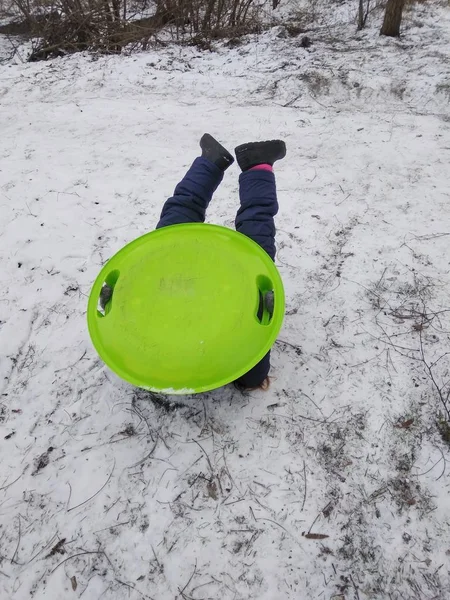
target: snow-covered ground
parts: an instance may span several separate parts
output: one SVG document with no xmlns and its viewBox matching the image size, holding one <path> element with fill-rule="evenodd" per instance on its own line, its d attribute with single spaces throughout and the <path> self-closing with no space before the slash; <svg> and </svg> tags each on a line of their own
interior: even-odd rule
<svg viewBox="0 0 450 600">
<path fill-rule="evenodd" d="M 308 51 L 278 27 L 232 49 L 220 46 L 212 53 L 174 46 L 131 56 L 109 57 L 75 56 L 34 65 L 16 61 L 0 67 L 0 492 L 0 599 L 136 599 L 173 600 L 386 599 L 443 600 L 450 597 L 450 453 L 436 426 L 449 379 L 450 296 L 449 291 L 450 9 L 433 3 L 409 11 L 402 41 L 379 39 L 376 26 L 356 36 L 354 24 L 319 28 Z M 287 142 L 288 157 L 276 167 L 280 203 L 277 262 L 286 286 L 287 310 L 283 329 L 273 351 L 271 390 L 241 394 L 231 386 L 199 397 L 159 398 L 126 385 L 104 367 L 89 342 L 85 321 L 87 294 L 102 264 L 123 245 L 154 226 L 163 202 L 198 151 L 198 138 L 208 130 L 230 148 L 247 140 L 280 137 Z M 209 221 L 232 226 L 237 205 L 237 166 L 230 169 L 210 208 Z"/>
</svg>

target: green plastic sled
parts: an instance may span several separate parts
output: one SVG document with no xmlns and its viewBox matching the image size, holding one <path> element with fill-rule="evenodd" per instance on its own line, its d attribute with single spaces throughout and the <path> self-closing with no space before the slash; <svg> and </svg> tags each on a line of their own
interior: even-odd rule
<svg viewBox="0 0 450 600">
<path fill-rule="evenodd" d="M 93 343 L 102 360 L 118 375 L 135 386 L 157 392 L 171 394 L 187 394 L 208 391 L 236 380 L 259 362 L 272 346 L 282 325 L 284 313 L 284 291 L 280 276 L 271 258 L 251 239 L 230 229 L 215 225 L 197 224 L 183 224 L 160 229 L 140 237 L 123 248 L 106 263 L 94 283 L 88 302 L 88 328 Z"/>
</svg>

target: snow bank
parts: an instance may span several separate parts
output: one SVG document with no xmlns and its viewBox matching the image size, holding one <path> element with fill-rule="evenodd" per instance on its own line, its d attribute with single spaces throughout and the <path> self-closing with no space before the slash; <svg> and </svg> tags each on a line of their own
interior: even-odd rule
<svg viewBox="0 0 450 600">
<path fill-rule="evenodd" d="M 435 6 L 425 15 L 439 34 L 433 42 L 430 25 L 411 30 L 402 42 L 380 40 L 370 32 L 331 43 L 318 36 L 310 53 L 272 30 L 239 48 L 210 54 L 176 47 L 129 57 L 76 56 L 48 63 L 0 66 L 0 254 L 2 258 L 0 305 L 0 474 L 0 597 L 58 600 L 62 597 L 111 600 L 130 598 L 221 598 L 225 600 L 297 598 L 445 599 L 450 595 L 449 568 L 448 450 L 438 432 L 439 397 L 427 365 L 441 390 L 448 379 L 449 284 L 448 105 L 444 86 L 448 73 L 448 11 Z M 197 152 L 198 138 L 207 129 L 230 148 L 251 138 L 285 138 L 289 155 L 276 169 L 279 192 L 278 264 L 286 286 L 287 310 L 283 331 L 274 347 L 271 390 L 242 395 L 231 386 L 206 395 L 174 399 L 131 388 L 114 377 L 99 361 L 88 339 L 85 318 L 87 294 L 103 262 L 127 242 L 155 226 L 162 203 Z M 207 218 L 212 222 L 232 226 L 237 204 L 237 168 L 232 167 L 217 193 Z"/>
</svg>

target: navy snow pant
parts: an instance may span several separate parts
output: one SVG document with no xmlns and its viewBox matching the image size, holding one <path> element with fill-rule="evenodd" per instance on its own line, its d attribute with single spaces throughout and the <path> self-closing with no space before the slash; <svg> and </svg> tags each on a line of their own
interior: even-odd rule
<svg viewBox="0 0 450 600">
<path fill-rule="evenodd" d="M 263 170 L 251 170 L 241 173 L 239 180 L 240 207 L 237 213 L 235 222 L 236 230 L 252 239 L 262 247 L 274 261 L 275 255 L 275 231 L 274 217 L 278 211 L 278 205 L 276 193 L 275 177 L 272 172 Z M 205 221 L 205 213 L 215 191 L 223 179 L 223 173 L 215 164 L 199 156 L 194 162 L 182 180 L 175 188 L 174 195 L 165 202 L 157 228 L 178 224 Z M 268 374 L 270 367 L 270 351 L 261 361 L 246 374 L 239 379 L 237 383 L 243 387 L 250 388 L 259 386 Z"/>
</svg>

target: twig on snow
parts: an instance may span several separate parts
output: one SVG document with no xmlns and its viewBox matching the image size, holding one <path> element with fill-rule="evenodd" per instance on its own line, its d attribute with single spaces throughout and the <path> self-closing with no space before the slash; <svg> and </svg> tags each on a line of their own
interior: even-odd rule
<svg viewBox="0 0 450 600">
<path fill-rule="evenodd" d="M 95 534 L 106 530 L 110 530 L 116 528 L 120 526 L 126 525 L 130 523 L 130 520 L 127 521 L 118 523 L 114 525 L 110 525 L 106 527 L 99 530 L 94 531 L 93 533 Z"/>
<path fill-rule="evenodd" d="M 61 371 L 72 368 L 78 364 L 81 360 L 83 360 L 87 353 L 87 350 L 85 350 L 81 357 L 73 363 L 69 365 L 55 371 L 55 373 L 61 372 Z"/>
<path fill-rule="evenodd" d="M 104 514 L 107 514 L 111 508 L 113 508 L 121 499 L 121 497 L 119 497 L 104 511 Z"/>
<path fill-rule="evenodd" d="M 445 474 L 446 468 L 446 462 L 447 462 L 444 456 L 444 454 L 441 448 L 437 447 L 441 454 L 444 464 L 444 466 L 442 472 L 436 480 L 437 481 Z"/>
<path fill-rule="evenodd" d="M 154 555 L 155 560 L 159 568 L 161 568 L 161 565 L 158 559 L 155 551 L 153 545 L 151 545 L 151 548 Z"/>
<path fill-rule="evenodd" d="M 223 461 L 229 478 L 232 484 L 235 488 L 239 490 L 240 494 L 242 492 L 236 484 L 229 470 L 229 468 L 226 460 L 225 451 L 225 445 L 223 448 Z"/>
<path fill-rule="evenodd" d="M 140 422 L 144 421 L 146 423 L 148 430 L 149 434 L 152 435 L 152 429 L 148 421 L 148 420 L 139 408 L 134 404 L 132 404 L 132 406 L 133 407 L 125 409 L 137 415 L 140 420 Z"/>
<path fill-rule="evenodd" d="M 14 564 L 19 564 L 15 560 L 16 555 L 17 555 L 21 539 L 21 520 L 20 515 L 18 516 L 19 524 L 18 539 L 15 551 L 11 559 L 11 564 L 16 563 Z"/>
<path fill-rule="evenodd" d="M 385 351 L 384 348 L 382 351 L 371 358 L 355 364 L 349 365 L 349 368 L 354 368 L 367 364 L 372 361 L 380 357 Z"/>
<path fill-rule="evenodd" d="M 157 485 L 159 486 L 166 472 L 171 471 L 177 471 L 178 469 L 173 467 L 169 467 L 163 472 L 159 480 Z M 134 473 L 129 474 L 132 475 L 134 475 Z M 142 474 L 138 472 L 136 472 L 139 474 Z"/>
<path fill-rule="evenodd" d="M 295 419 L 292 417 L 298 417 L 305 420 L 314 422 L 322 424 L 326 424 L 327 422 L 327 418 L 323 419 L 323 420 L 310 417 L 297 413 L 296 413 L 292 416 L 283 415 L 278 413 L 267 413 L 261 416 L 264 416 L 269 417 L 274 416 L 286 419 L 292 422 L 295 422 Z M 248 418 L 247 418 L 249 420 L 253 420 Z"/>
<path fill-rule="evenodd" d="M 422 473 L 414 473 L 411 475 L 418 477 L 428 474 L 430 472 L 440 463 L 443 458 L 445 463 L 445 459 L 442 455 L 428 470 Z M 445 469 L 445 464 L 444 466 Z"/>
<path fill-rule="evenodd" d="M 72 493 L 72 488 L 70 482 L 67 482 L 67 483 L 69 487 L 69 494 L 68 499 L 66 505 L 66 511 L 68 510 L 68 506 L 69 506 Z"/>
<path fill-rule="evenodd" d="M 284 104 L 282 104 L 274 103 L 284 108 L 290 107 L 293 104 L 301 97 L 303 93 L 301 93 L 290 100 L 286 103 Z"/>
<path fill-rule="evenodd" d="M 25 202 L 26 206 L 27 206 L 28 212 L 30 216 L 37 217 L 37 215 L 31 212 L 30 208 L 27 202 Z"/>
<path fill-rule="evenodd" d="M 432 369 L 432 365 L 429 365 L 426 360 L 423 345 L 422 330 L 419 331 L 420 351 L 422 360 L 425 367 L 427 371 L 429 377 L 437 392 L 439 398 L 441 402 L 448 419 L 450 420 L 450 410 L 448 404 L 449 399 L 450 395 L 450 389 L 446 396 L 448 397 L 444 397 L 443 388 L 439 386 L 436 380 Z"/>
<path fill-rule="evenodd" d="M 348 199 L 351 195 L 351 193 L 348 193 L 346 197 L 344 199 L 337 203 L 335 203 L 335 206 L 339 206 Z"/>
<path fill-rule="evenodd" d="M 364 332 L 377 341 L 381 342 L 392 347 L 396 352 L 405 357 L 414 360 L 420 360 L 412 356 L 403 354 L 402 352 L 399 352 L 399 349 L 408 351 L 409 352 L 419 352 L 421 348 L 415 348 L 407 347 L 395 344 L 391 341 L 389 336 L 385 330 L 384 330 L 380 324 L 378 324 L 379 328 L 383 331 L 384 335 L 388 338 L 387 340 L 384 338 L 375 336 L 367 330 L 363 329 Z"/>
<path fill-rule="evenodd" d="M 193 442 L 197 444 L 200 448 L 204 454 L 206 458 L 208 465 L 212 475 L 214 475 L 214 470 L 211 462 L 209 456 L 201 445 L 198 441 L 194 439 Z"/>
<path fill-rule="evenodd" d="M 62 561 L 52 570 L 50 574 L 52 574 L 62 565 L 69 560 L 76 557 L 84 555 L 92 554 L 103 555 L 107 559 L 112 567 L 112 563 L 103 551 L 83 551 L 68 557 Z"/>
<path fill-rule="evenodd" d="M 194 569 L 188 581 L 181 591 L 179 587 L 179 592 L 182 598 L 184 598 L 186 597 L 184 593 L 184 592 L 190 584 L 195 575 L 197 571 L 197 560 L 196 558 Z"/>
<path fill-rule="evenodd" d="M 136 463 L 128 467 L 130 469 L 139 466 L 145 462 L 147 460 L 152 457 L 152 455 L 154 452 L 156 448 L 158 441 L 159 438 L 157 437 L 152 448 L 148 454 L 142 459 Z"/>
<path fill-rule="evenodd" d="M 321 409 L 313 399 L 303 391 L 300 391 L 300 393 L 312 403 L 315 407 L 324 417 L 323 412 Z"/>
<path fill-rule="evenodd" d="M 429 240 L 446 236 L 450 236 L 450 232 L 444 232 L 442 233 L 431 234 L 419 236 L 412 236 L 417 240 Z"/>
<path fill-rule="evenodd" d="M 151 600 L 155 600 L 152 597 L 146 594 L 145 594 L 132 585 L 122 581 L 116 578 L 115 581 L 120 584 L 129 588 L 139 593 L 143 598 L 147 598 Z"/>
<path fill-rule="evenodd" d="M 304 494 L 302 506 L 301 510 L 303 511 L 305 506 L 307 491 L 307 486 L 306 469 L 306 465 L 304 459 L 303 461 L 303 465 L 304 483 Z"/>
<path fill-rule="evenodd" d="M 308 534 L 312 533 L 311 532 L 311 530 L 314 525 L 318 519 L 320 515 L 324 511 L 320 511 L 314 520 L 308 531 Z"/>
<path fill-rule="evenodd" d="M 356 597 L 357 600 L 360 600 L 359 591 L 358 593 L 358 588 L 355 583 L 351 574 L 349 576 L 354 588 Z"/>
<path fill-rule="evenodd" d="M 281 339 L 277 339 L 274 343 L 279 345 L 281 344 L 285 346 L 289 347 L 296 351 L 297 355 L 298 355 L 302 354 L 302 350 L 300 346 L 286 341 Z"/>
<path fill-rule="evenodd" d="M 290 533 L 284 526 L 277 522 L 269 518 L 261 517 L 257 517 L 259 518 L 254 517 L 256 521 L 260 521 L 260 520 L 264 521 L 268 521 L 276 525 L 282 529 L 291 537 L 291 535 Z"/>
<path fill-rule="evenodd" d="M 6 490 L 7 489 L 15 483 L 22 477 L 23 473 L 21 473 L 15 480 L 8 484 L 3 486 L 4 487 L 0 487 L 0 491 Z"/>
<path fill-rule="evenodd" d="M 114 471 L 115 467 L 115 459 L 114 462 L 113 467 L 106 481 L 98 491 L 90 497 L 81 503 L 77 505 L 70 508 L 68 508 L 66 512 L 69 512 L 76 509 L 85 504 L 91 500 L 96 496 L 106 487 L 110 480 Z"/>
<path fill-rule="evenodd" d="M 318 513 L 318 514 L 314 520 L 307 533 L 303 532 L 302 536 L 308 539 L 319 540 L 325 539 L 329 537 L 329 534 L 311 533 L 311 530 L 319 517 L 324 512 L 325 508 Z"/>
<path fill-rule="evenodd" d="M 31 563 L 34 559 L 51 545 L 57 536 L 59 534 L 55 533 L 45 545 L 35 554 L 28 560 L 26 564 L 27 564 Z"/>
<path fill-rule="evenodd" d="M 210 585 L 218 581 L 214 579 L 211 579 L 211 581 L 208 581 L 199 585 L 192 589 L 191 594 L 192 594 L 197 590 L 208 585 Z M 441 566 L 443 566 L 442 564 Z M 221 583 L 220 581 L 219 583 Z"/>
</svg>

